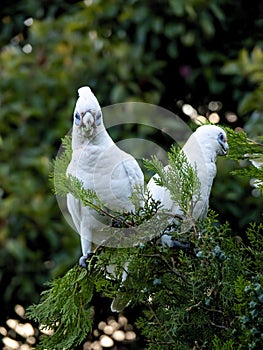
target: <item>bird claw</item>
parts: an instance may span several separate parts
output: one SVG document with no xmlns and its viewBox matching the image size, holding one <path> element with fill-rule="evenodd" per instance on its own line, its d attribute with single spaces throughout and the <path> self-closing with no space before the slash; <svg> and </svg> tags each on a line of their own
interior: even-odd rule
<svg viewBox="0 0 263 350">
<path fill-rule="evenodd" d="M 87 264 L 86 261 L 91 259 L 91 257 L 95 254 L 91 252 L 92 253 L 89 253 L 86 255 L 81 256 L 79 260 L 79 265 L 84 268 L 87 268 Z"/>
</svg>

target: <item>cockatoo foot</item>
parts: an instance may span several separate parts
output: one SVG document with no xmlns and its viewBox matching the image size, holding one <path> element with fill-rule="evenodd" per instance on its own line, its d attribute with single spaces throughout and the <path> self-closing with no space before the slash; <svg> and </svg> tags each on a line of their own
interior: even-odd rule
<svg viewBox="0 0 263 350">
<path fill-rule="evenodd" d="M 86 255 L 81 256 L 79 260 L 79 265 L 84 268 L 87 268 L 87 264 L 86 261 L 90 259 L 91 259 L 91 257 L 95 254 L 91 252 L 92 253 L 89 253 Z"/>
</svg>

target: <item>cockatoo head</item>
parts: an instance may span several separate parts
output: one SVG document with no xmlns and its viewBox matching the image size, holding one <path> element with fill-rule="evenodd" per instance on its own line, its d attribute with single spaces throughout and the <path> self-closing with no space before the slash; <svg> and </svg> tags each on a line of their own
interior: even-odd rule
<svg viewBox="0 0 263 350">
<path fill-rule="evenodd" d="M 227 141 L 227 137 L 225 131 L 221 128 L 215 125 L 203 125 L 198 128 L 194 133 L 202 149 L 210 149 L 216 155 L 227 155 L 228 153 L 229 147 Z"/>
<path fill-rule="evenodd" d="M 97 99 L 88 86 L 85 86 L 78 89 L 79 98 L 77 100 L 74 112 L 74 125 L 83 136 L 88 136 L 92 135 L 95 128 L 99 126 L 102 122 L 102 114 L 100 106 Z"/>
</svg>

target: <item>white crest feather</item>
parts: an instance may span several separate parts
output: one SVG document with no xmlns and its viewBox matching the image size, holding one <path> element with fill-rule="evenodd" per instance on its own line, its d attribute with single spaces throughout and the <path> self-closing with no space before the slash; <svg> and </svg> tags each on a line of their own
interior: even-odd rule
<svg viewBox="0 0 263 350">
<path fill-rule="evenodd" d="M 97 111 L 100 110 L 100 106 L 98 101 L 97 99 L 91 90 L 88 86 L 84 86 L 78 89 L 78 91 L 79 97 L 76 104 L 76 110 L 78 110 L 80 112 L 90 109 Z"/>
</svg>

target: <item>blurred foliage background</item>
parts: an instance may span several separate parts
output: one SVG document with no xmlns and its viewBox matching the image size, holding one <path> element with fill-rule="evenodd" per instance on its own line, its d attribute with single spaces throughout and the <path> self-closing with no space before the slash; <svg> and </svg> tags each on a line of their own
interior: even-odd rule
<svg viewBox="0 0 263 350">
<path fill-rule="evenodd" d="M 0 150 L 1 154 L 0 179 L 0 256 L 1 322 L 11 315 L 14 305 L 19 304 L 26 306 L 38 300 L 45 281 L 63 272 L 77 261 L 80 251 L 78 237 L 66 223 L 58 207 L 48 178 L 51 170 L 51 161 L 56 155 L 62 138 L 71 128 L 71 119 L 78 86 L 90 85 L 102 106 L 127 101 L 140 101 L 159 105 L 176 113 L 193 128 L 197 114 L 235 129 L 243 128 L 254 141 L 263 133 L 263 4 L 260 0 L 252 6 L 250 1 L 220 0 L 148 0 L 144 1 L 130 0 L 92 0 L 78 1 L 15 0 L 11 3 L 4 0 L 0 10 Z M 246 162 L 239 163 L 226 159 L 218 161 L 218 173 L 211 197 L 211 207 L 219 212 L 221 221 L 229 221 L 236 235 L 241 235 L 250 221 L 262 221 L 263 199 L 247 180 L 230 174 L 232 169 L 247 166 Z M 116 129 L 111 131 L 115 139 L 121 139 L 124 132 L 132 135 L 133 129 Z M 134 137 L 147 138 L 145 130 L 138 128 Z M 185 106 L 191 107 L 194 113 L 187 113 Z M 165 139 L 156 141 L 165 145 Z"/>
</svg>

